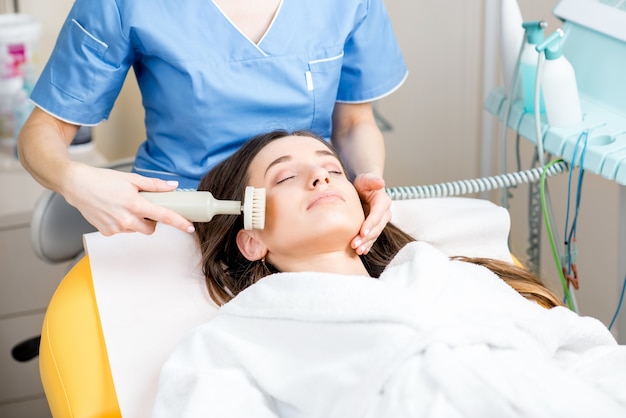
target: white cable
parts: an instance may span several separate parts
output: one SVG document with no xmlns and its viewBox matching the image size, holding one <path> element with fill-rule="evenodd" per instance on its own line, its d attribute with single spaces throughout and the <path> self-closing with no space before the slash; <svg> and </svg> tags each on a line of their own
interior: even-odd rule
<svg viewBox="0 0 626 418">
<path fill-rule="evenodd" d="M 390 196 L 392 200 L 402 200 L 437 197 L 445 197 L 476 193 L 493 189 L 500 188 L 510 187 L 518 184 L 534 182 L 540 180 L 544 167 L 536 167 L 528 170 L 475 179 L 463 180 L 432 185 L 420 186 L 406 186 L 386 188 L 386 192 Z M 566 171 L 570 168 L 566 162 L 562 161 L 549 167 L 546 172 L 546 176 L 552 176 Z"/>
<path fill-rule="evenodd" d="M 568 283 L 569 295 L 571 299 L 572 303 L 573 311 L 577 313 L 579 313 L 580 312 L 578 306 L 577 300 L 575 294 L 575 289 L 572 285 Z"/>
<path fill-rule="evenodd" d="M 538 55 L 536 73 L 534 95 L 534 112 L 535 124 L 539 166 L 544 166 L 544 158 L 543 137 L 542 132 L 540 111 L 541 97 L 541 88 L 542 70 L 544 59 L 544 53 L 539 53 Z"/>
</svg>

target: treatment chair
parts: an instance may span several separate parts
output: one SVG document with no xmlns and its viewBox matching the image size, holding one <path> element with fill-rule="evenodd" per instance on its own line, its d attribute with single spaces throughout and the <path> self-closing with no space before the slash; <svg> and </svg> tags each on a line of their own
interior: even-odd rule
<svg viewBox="0 0 626 418">
<path fill-rule="evenodd" d="M 53 417 L 122 417 L 121 399 L 116 391 L 121 386 L 115 381 L 110 360 L 110 348 L 106 344 L 103 323 L 94 288 L 94 263 L 102 255 L 90 253 L 88 247 L 88 255 L 78 255 L 78 261 L 61 282 L 51 300 L 46 313 L 42 329 L 39 360 L 42 383 Z M 478 199 L 458 198 L 436 198 L 407 201 L 393 201 L 393 222 L 419 239 L 427 241 L 451 254 L 483 255 L 510 259 L 507 244 L 509 225 L 508 212 L 490 202 Z M 68 241 L 62 247 L 75 249 L 82 246 L 84 231 L 79 220 L 72 237 L 69 225 L 64 232 Z M 125 263 L 129 257 L 141 258 L 140 251 L 151 251 L 150 257 L 158 261 L 169 255 L 153 253 L 161 248 L 171 254 L 171 242 L 166 242 L 156 250 L 143 245 L 135 245 L 138 256 L 124 253 Z M 153 238 L 139 234 L 118 234 L 118 236 L 103 238 L 127 242 L 137 239 L 142 243 L 150 243 Z M 51 258 L 47 243 L 37 250 Z M 126 322 L 138 322 L 137 327 L 141 327 L 141 318 L 127 317 Z M 147 417 L 152 406 L 145 404 L 141 406 Z M 67 251 L 67 257 L 76 257 L 76 251 Z M 86 243 L 90 237 L 101 237 L 98 233 L 87 235 Z M 179 326 L 190 330 L 191 325 L 186 323 Z M 48 205 L 48 210 L 57 210 L 56 205 Z M 48 226 L 43 222 L 36 227 L 44 229 Z M 127 289 L 120 288 L 119 295 L 127 293 Z M 168 330 L 165 326 L 161 331 L 167 335 Z M 494 214 L 501 220 L 494 223 Z M 498 230 L 492 230 L 495 224 Z M 38 236 L 34 230 L 33 237 Z M 121 287 L 126 285 L 122 280 Z M 60 258 L 55 254 L 54 259 Z"/>
</svg>

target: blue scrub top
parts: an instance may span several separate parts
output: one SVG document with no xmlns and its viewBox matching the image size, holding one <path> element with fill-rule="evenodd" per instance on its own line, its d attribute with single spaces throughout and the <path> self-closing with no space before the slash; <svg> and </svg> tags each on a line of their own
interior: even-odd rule
<svg viewBox="0 0 626 418">
<path fill-rule="evenodd" d="M 273 129 L 308 130 L 328 139 L 331 132 L 331 118 L 335 102 L 357 103 L 373 101 L 394 91 L 405 80 L 407 69 L 382 0 L 283 0 L 273 22 L 260 42 L 256 45 L 241 33 L 212 1 L 182 0 L 76 0 L 62 29 L 53 52 L 31 95 L 36 105 L 60 119 L 79 125 L 95 125 L 108 117 L 130 68 L 134 69 L 142 97 L 147 137 L 138 150 L 134 170 L 145 175 L 179 181 L 182 188 L 194 188 L 205 173 L 253 136 Z"/>
</svg>

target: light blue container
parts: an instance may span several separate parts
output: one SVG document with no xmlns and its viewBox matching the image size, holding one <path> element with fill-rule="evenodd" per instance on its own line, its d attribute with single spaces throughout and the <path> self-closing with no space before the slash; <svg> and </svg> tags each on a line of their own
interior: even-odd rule
<svg viewBox="0 0 626 418">
<path fill-rule="evenodd" d="M 548 24 L 544 21 L 531 21 L 522 23 L 525 32 L 526 42 L 522 53 L 520 67 L 523 99 L 524 105 L 524 111 L 527 113 L 534 113 L 535 109 L 535 87 L 537 64 L 539 55 L 535 48 L 535 46 L 544 40 L 544 29 Z M 545 107 L 543 101 L 543 96 L 540 89 L 540 112 L 545 114 Z"/>
</svg>

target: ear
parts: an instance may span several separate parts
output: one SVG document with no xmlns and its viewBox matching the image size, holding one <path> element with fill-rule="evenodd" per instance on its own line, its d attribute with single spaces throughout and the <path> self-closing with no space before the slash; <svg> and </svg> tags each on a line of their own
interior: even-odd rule
<svg viewBox="0 0 626 418">
<path fill-rule="evenodd" d="M 238 232 L 236 239 L 237 246 L 244 257 L 250 261 L 254 261 L 262 259 L 267 254 L 267 248 L 262 241 L 259 240 L 256 236 L 255 231 L 251 230 L 243 230 L 243 229 Z"/>
</svg>

